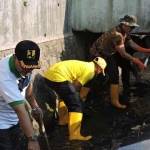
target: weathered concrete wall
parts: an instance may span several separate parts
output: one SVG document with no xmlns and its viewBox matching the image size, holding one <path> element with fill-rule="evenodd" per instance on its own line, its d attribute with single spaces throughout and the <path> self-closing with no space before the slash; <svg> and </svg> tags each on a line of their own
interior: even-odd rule
<svg viewBox="0 0 150 150">
<path fill-rule="evenodd" d="M 79 31 L 88 30 L 94 32 L 103 32 L 107 30 L 118 23 L 119 19 L 120 18 L 124 16 L 125 14 L 129 14 L 136 15 L 138 19 L 138 22 L 144 30 L 149 31 L 150 31 L 150 17 L 149 19 L 150 13 L 150 0 L 72 0 L 72 6 L 71 21 L 73 29 Z"/>
<path fill-rule="evenodd" d="M 12 0 L 0 0 L 0 23 L 1 21 L 0 28 L 0 59 L 13 52 L 15 45 L 20 41 L 25 39 L 29 39 L 34 41 L 38 43 L 41 49 L 41 53 L 42 67 L 40 71 L 45 70 L 49 64 L 53 64 L 61 59 L 84 59 L 84 54 L 82 45 L 78 39 L 72 34 L 72 30 L 70 22 L 71 1 L 69 0 Z"/>
<path fill-rule="evenodd" d="M 18 41 L 25 39 L 31 39 L 39 43 L 52 40 L 58 38 L 58 37 L 62 38 L 64 34 L 66 34 L 71 33 L 70 20 L 70 1 L 68 0 L 1 0 L 0 3 L 0 50 L 11 49 L 9 48 L 14 48 L 14 47 Z"/>
</svg>

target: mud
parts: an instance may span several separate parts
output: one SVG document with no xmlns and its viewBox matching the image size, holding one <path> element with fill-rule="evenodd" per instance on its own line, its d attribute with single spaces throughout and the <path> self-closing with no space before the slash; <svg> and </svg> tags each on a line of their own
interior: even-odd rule
<svg viewBox="0 0 150 150">
<path fill-rule="evenodd" d="M 150 91 L 150 82 L 148 79 L 149 76 L 147 72 L 147 79 L 143 79 L 141 82 L 135 83 L 133 80 L 130 90 L 131 92 L 127 102 L 127 98 L 120 94 L 120 99 L 122 99 L 122 103 L 126 103 L 128 106 L 128 108 L 124 110 L 119 110 L 115 108 L 110 104 L 109 97 L 107 92 L 96 95 L 92 94 L 92 97 L 89 93 L 87 100 L 83 105 L 84 115 L 82 125 L 82 134 L 87 135 L 89 134 L 93 136 L 92 140 L 88 142 L 82 142 L 76 141 L 70 142 L 68 139 L 68 130 L 67 126 L 58 126 L 57 121 L 54 116 L 50 116 L 51 120 L 46 120 L 45 124 L 51 149 L 52 150 L 116 150 L 120 147 L 141 141 L 150 138 Z M 43 136 L 41 136 L 40 139 L 42 149 L 44 150 L 48 149 Z"/>
</svg>

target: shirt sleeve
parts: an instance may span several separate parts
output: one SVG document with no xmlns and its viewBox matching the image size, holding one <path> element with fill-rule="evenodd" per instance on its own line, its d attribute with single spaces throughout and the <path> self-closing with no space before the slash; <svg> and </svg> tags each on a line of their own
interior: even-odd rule
<svg viewBox="0 0 150 150">
<path fill-rule="evenodd" d="M 118 46 L 124 44 L 123 35 L 122 37 L 121 33 L 116 32 L 112 37 L 112 42 L 114 46 Z"/>
<path fill-rule="evenodd" d="M 101 37 L 99 37 L 93 44 L 89 51 L 91 58 L 94 58 L 99 56 L 100 54 L 98 53 L 100 53 L 102 48 L 101 47 Z"/>
<path fill-rule="evenodd" d="M 23 95 L 21 93 L 18 88 L 17 81 L 13 80 L 1 80 L 0 83 L 1 87 L 0 85 L 0 89 L 1 93 L 0 93 L 3 97 L 6 103 L 9 103 L 7 104 L 17 101 L 23 101 L 24 99 Z"/>
</svg>

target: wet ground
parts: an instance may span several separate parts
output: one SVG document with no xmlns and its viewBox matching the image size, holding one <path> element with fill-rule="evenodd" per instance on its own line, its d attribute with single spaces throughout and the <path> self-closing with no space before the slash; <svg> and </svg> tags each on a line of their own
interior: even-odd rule
<svg viewBox="0 0 150 150">
<path fill-rule="evenodd" d="M 54 120 L 50 122 L 47 128 L 47 131 L 50 147 L 51 150 L 116 150 L 120 147 L 148 139 L 150 138 L 150 81 L 147 79 L 143 79 L 142 82 L 137 83 L 133 82 L 130 88 L 131 94 L 128 102 L 122 99 L 127 99 L 123 96 L 119 96 L 123 101 L 121 102 L 129 104 L 127 110 L 119 110 L 111 106 L 106 93 L 105 92 L 105 96 L 96 96 L 92 99 L 88 99 L 88 100 L 84 105 L 84 118 L 82 124 L 82 134 L 87 135 L 89 134 L 93 136 L 92 140 L 88 142 L 84 142 L 74 141 L 72 142 L 68 141 L 68 131 L 67 126 L 57 126 L 57 120 L 54 124 Z M 43 136 L 41 136 L 41 144 L 44 150 L 48 149 Z"/>
</svg>

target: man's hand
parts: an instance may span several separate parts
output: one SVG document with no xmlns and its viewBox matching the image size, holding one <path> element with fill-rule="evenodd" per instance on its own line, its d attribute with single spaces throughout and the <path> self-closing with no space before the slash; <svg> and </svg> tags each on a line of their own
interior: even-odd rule
<svg viewBox="0 0 150 150">
<path fill-rule="evenodd" d="M 90 90 L 90 88 L 85 87 L 81 87 L 80 93 L 80 97 L 82 101 L 85 101 Z"/>
<path fill-rule="evenodd" d="M 38 141 L 28 141 L 28 150 L 40 150 L 40 147 Z"/>
<path fill-rule="evenodd" d="M 28 137 L 32 137 L 30 136 L 34 134 L 34 130 L 30 119 L 29 117 L 29 113 L 26 111 L 25 104 L 20 104 L 13 107 L 13 108 L 17 114 L 19 119 L 20 126 L 21 126 L 23 131 L 27 138 Z M 28 150 L 40 150 L 40 146 L 39 145 L 38 140 L 34 140 L 35 139 L 31 140 L 28 140 Z"/>
<path fill-rule="evenodd" d="M 144 64 L 140 59 L 133 57 L 132 59 L 133 63 L 134 63 L 138 66 L 140 70 L 144 70 L 146 68 Z"/>
<path fill-rule="evenodd" d="M 78 80 L 74 80 L 73 83 L 73 84 L 78 92 L 80 92 L 82 85 Z"/>
<path fill-rule="evenodd" d="M 37 107 L 33 109 L 32 108 L 31 114 L 34 119 L 35 117 L 35 120 L 39 123 L 42 118 L 43 120 L 43 112 L 41 108 Z"/>
</svg>

